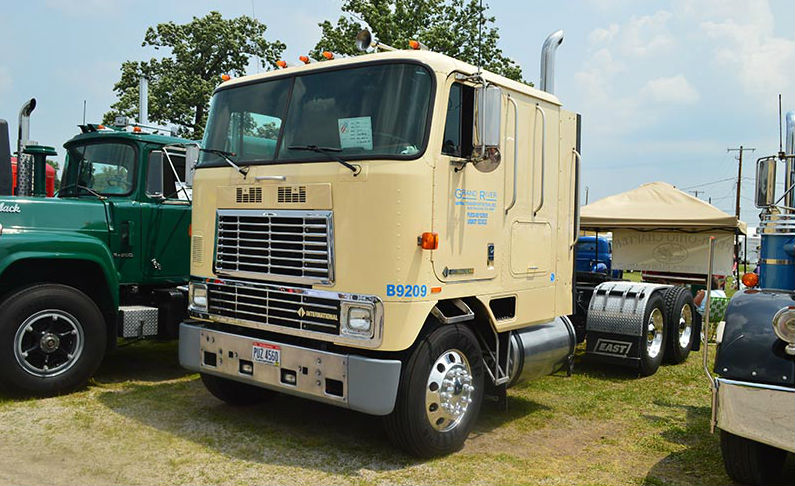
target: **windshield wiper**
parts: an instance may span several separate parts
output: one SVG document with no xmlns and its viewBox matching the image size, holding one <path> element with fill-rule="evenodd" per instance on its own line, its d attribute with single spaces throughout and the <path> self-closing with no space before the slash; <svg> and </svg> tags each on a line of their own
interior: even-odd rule
<svg viewBox="0 0 795 486">
<path fill-rule="evenodd" d="M 333 153 L 335 152 L 341 152 L 342 148 L 328 147 L 320 147 L 316 145 L 295 145 L 286 147 L 290 150 L 298 150 L 311 151 L 325 155 L 330 159 L 338 162 L 353 172 L 355 177 L 361 170 Z"/>
<path fill-rule="evenodd" d="M 76 183 L 74 183 L 59 189 L 59 197 L 61 192 L 65 189 L 69 189 L 74 188 L 78 190 L 78 191 L 72 194 L 73 196 L 77 197 L 81 196 L 79 190 L 84 190 L 85 191 L 95 196 L 101 200 L 107 199 L 107 197 L 86 186 Z M 64 196 L 68 196 L 68 194 L 64 194 Z"/>
<path fill-rule="evenodd" d="M 228 164 L 239 172 L 243 177 L 245 179 L 249 171 L 249 167 L 240 167 L 230 158 L 236 156 L 236 154 L 231 152 L 224 151 L 219 149 L 207 148 L 200 148 L 201 151 L 217 155 L 223 158 Z"/>
</svg>

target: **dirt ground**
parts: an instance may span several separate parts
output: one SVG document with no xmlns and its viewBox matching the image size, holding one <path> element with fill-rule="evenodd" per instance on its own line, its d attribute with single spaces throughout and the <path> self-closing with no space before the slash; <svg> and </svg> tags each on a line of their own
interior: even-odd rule
<svg viewBox="0 0 795 486">
<path fill-rule="evenodd" d="M 430 461 L 418 461 L 394 449 L 387 440 L 378 418 L 283 395 L 266 405 L 250 408 L 232 408 L 209 396 L 198 378 L 178 367 L 175 343 L 140 343 L 120 349 L 108 357 L 91 387 L 67 396 L 44 399 L 16 399 L 0 396 L 0 484 L 19 484 L 407 484 L 730 484 L 722 468 L 717 436 L 708 434 L 709 390 L 696 357 L 692 356 L 685 365 L 661 368 L 655 376 L 639 379 L 630 371 L 610 369 L 581 359 L 573 377 L 553 376 L 510 390 L 507 412 L 498 410 L 494 404 L 485 404 L 476 428 L 462 452 Z"/>
</svg>

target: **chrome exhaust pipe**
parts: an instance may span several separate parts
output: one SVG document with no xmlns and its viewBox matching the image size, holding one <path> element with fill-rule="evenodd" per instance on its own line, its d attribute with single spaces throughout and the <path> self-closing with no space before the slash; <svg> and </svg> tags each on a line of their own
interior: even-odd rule
<svg viewBox="0 0 795 486">
<path fill-rule="evenodd" d="M 147 78 L 142 76 L 139 81 L 139 125 L 148 125 L 148 82 Z"/>
<path fill-rule="evenodd" d="M 540 69 L 540 81 L 539 86 L 541 90 L 554 95 L 554 82 L 555 54 L 557 49 L 563 41 L 564 35 L 563 30 L 558 30 L 548 36 L 543 45 L 541 54 Z"/>
<path fill-rule="evenodd" d="M 30 116 L 36 106 L 36 99 L 32 98 L 23 105 L 19 113 L 18 126 L 17 167 L 17 183 L 16 194 L 20 196 L 30 196 L 32 192 L 33 174 L 33 161 L 31 156 L 24 153 L 24 149 L 30 142 Z"/>
<path fill-rule="evenodd" d="M 789 189 L 795 182 L 795 159 L 791 158 L 795 153 L 795 112 L 790 111 L 786 114 L 785 149 L 785 156 L 790 156 L 785 159 L 785 180 L 786 184 L 785 191 Z M 789 208 L 795 207 L 795 189 L 787 193 L 784 204 Z"/>
</svg>

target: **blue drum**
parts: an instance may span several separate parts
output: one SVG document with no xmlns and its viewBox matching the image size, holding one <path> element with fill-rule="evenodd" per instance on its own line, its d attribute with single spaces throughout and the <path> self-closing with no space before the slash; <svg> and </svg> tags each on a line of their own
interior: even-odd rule
<svg viewBox="0 0 795 486">
<path fill-rule="evenodd" d="M 793 215 L 765 214 L 760 224 L 761 244 L 759 263 L 759 287 L 770 289 L 795 290 L 795 219 Z"/>
</svg>

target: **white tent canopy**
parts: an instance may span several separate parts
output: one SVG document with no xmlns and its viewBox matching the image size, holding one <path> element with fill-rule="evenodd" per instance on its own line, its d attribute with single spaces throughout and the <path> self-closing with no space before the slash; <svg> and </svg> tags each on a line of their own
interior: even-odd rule
<svg viewBox="0 0 795 486">
<path fill-rule="evenodd" d="M 626 192 L 604 198 L 581 208 L 581 228 L 585 230 L 609 231 L 619 229 L 653 230 L 653 229 L 691 232 L 724 231 L 746 233 L 746 224 L 738 219 L 691 195 L 684 192 L 665 182 L 652 182 Z"/>
</svg>

